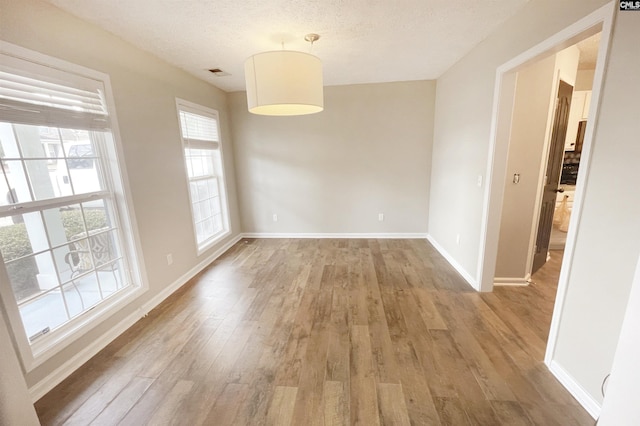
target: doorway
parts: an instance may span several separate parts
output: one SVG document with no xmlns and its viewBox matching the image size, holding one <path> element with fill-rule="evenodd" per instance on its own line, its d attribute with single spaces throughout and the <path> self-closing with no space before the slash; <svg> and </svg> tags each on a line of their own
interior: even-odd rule
<svg viewBox="0 0 640 426">
<path fill-rule="evenodd" d="M 596 67 L 593 74 L 593 89 L 588 116 L 597 118 L 604 65 L 606 59 L 614 13 L 614 7 L 610 4 L 599 9 L 552 37 L 514 58 L 497 69 L 491 137 L 491 142 L 483 218 L 483 224 L 477 277 L 481 291 L 489 291 L 493 289 L 502 212 L 502 205 L 507 175 L 507 162 L 517 80 L 516 74 L 525 67 L 594 35 L 598 32 L 602 32 Z M 550 364 L 553 356 L 563 304 L 571 271 L 574 247 L 580 222 L 582 199 L 588 177 L 594 126 L 587 125 L 585 130 L 574 202 L 569 224 L 559 281 L 558 289 L 545 358 L 545 363 Z"/>
</svg>

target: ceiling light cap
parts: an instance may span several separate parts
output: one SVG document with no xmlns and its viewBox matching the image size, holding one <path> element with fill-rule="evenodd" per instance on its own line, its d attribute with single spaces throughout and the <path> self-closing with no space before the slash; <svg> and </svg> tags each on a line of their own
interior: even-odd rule
<svg viewBox="0 0 640 426">
<path fill-rule="evenodd" d="M 312 44 L 320 38 L 320 35 L 314 33 L 310 33 L 310 34 L 305 35 L 304 40 L 305 38 L 305 41 L 312 43 Z"/>
</svg>

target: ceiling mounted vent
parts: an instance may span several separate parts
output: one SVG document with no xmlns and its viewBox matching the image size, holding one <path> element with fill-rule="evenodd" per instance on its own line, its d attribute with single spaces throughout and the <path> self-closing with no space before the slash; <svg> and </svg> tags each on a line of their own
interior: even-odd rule
<svg viewBox="0 0 640 426">
<path fill-rule="evenodd" d="M 230 76 L 231 74 L 222 70 L 218 68 L 215 68 L 207 70 L 212 73 L 217 77 L 219 77 Z"/>
</svg>

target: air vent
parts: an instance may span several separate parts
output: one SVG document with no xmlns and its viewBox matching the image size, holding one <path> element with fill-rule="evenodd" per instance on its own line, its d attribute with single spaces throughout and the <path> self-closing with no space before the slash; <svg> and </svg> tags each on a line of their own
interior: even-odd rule
<svg viewBox="0 0 640 426">
<path fill-rule="evenodd" d="M 212 73 L 217 77 L 222 77 L 232 75 L 218 68 L 214 68 L 212 69 L 207 70 Z"/>
</svg>

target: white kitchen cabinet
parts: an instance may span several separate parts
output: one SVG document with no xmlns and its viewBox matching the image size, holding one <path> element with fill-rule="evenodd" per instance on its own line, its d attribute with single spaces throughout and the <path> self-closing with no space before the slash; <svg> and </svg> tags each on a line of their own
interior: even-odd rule
<svg viewBox="0 0 640 426">
<path fill-rule="evenodd" d="M 579 127 L 579 122 L 587 119 L 591 100 L 591 91 L 573 91 L 571 106 L 569 116 L 565 141 L 565 151 L 574 151 Z"/>
</svg>

